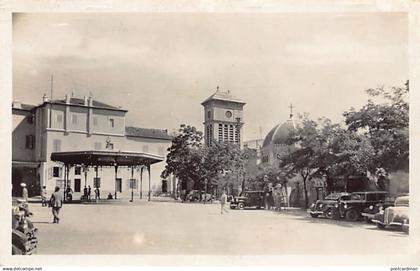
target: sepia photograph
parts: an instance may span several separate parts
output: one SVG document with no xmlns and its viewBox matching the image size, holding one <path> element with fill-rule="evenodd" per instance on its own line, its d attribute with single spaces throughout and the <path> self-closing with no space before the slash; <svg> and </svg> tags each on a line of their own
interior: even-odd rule
<svg viewBox="0 0 420 271">
<path fill-rule="evenodd" d="M 407 12 L 314 12 L 304 13 L 242 12 L 14 12 L 11 16 L 11 77 L 11 168 L 9 185 L 11 221 L 9 252 L 16 257 L 90 255 L 160 255 L 257 256 L 294 255 L 303 256 L 354 255 L 390 257 L 413 253 L 410 229 L 410 213 L 409 156 L 410 77 L 409 72 L 409 17 Z"/>
</svg>

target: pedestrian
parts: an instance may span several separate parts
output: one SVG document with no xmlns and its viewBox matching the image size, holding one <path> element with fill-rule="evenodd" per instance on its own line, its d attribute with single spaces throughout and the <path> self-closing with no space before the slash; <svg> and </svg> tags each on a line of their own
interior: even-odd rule
<svg viewBox="0 0 420 271">
<path fill-rule="evenodd" d="M 26 187 L 26 183 L 21 183 L 22 191 L 22 197 L 25 202 L 29 201 L 28 200 L 28 191 Z"/>
<path fill-rule="evenodd" d="M 88 191 L 86 186 L 84 186 L 83 193 L 83 199 L 86 200 L 87 200 L 87 197 Z"/>
<path fill-rule="evenodd" d="M 68 201 L 72 201 L 72 197 L 73 191 L 69 185 L 68 185 L 65 192 L 66 196 L 65 200 Z"/>
<path fill-rule="evenodd" d="M 223 191 L 220 199 L 221 207 L 221 213 L 222 215 L 224 211 L 225 212 L 228 213 L 227 208 L 226 210 L 227 196 L 225 191 Z"/>
<path fill-rule="evenodd" d="M 95 191 L 95 199 L 97 203 L 99 199 L 100 201 L 100 193 L 99 188 L 96 188 Z"/>
<path fill-rule="evenodd" d="M 47 206 L 48 206 L 47 199 L 47 195 L 46 186 L 43 186 L 41 192 L 42 207 Z"/>
<path fill-rule="evenodd" d="M 89 184 L 88 188 L 88 192 L 87 193 L 88 197 L 88 201 L 92 200 L 91 199 L 91 188 Z"/>
<path fill-rule="evenodd" d="M 59 223 L 59 213 L 63 203 L 63 198 L 62 193 L 59 192 L 60 188 L 57 186 L 56 188 L 55 186 L 55 191 L 51 196 L 50 201 L 50 205 L 52 208 L 52 213 L 54 218 L 53 223 Z"/>
</svg>

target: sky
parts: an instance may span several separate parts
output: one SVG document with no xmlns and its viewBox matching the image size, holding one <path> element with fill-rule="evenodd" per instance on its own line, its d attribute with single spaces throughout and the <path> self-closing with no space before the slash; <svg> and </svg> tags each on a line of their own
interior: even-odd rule
<svg viewBox="0 0 420 271">
<path fill-rule="evenodd" d="M 260 138 L 260 126 L 263 138 L 272 127 L 287 120 L 289 116 L 289 105 L 293 104 L 295 113 L 309 113 L 312 118 L 326 117 L 338 122 L 343 120 L 342 113 L 352 107 L 359 108 L 369 99 L 364 90 L 378 86 L 402 86 L 408 78 L 408 19 L 406 13 L 365 13 L 77 13 L 21 13 L 13 15 L 13 99 L 30 104 L 41 104 L 43 93 L 50 95 L 50 76 L 54 76 L 53 92 L 54 98 L 63 98 L 66 93 L 79 97 L 92 94 L 95 100 L 128 109 L 126 124 L 132 126 L 173 130 L 179 128 L 179 124 L 191 124 L 203 130 L 203 109 L 200 103 L 216 91 L 218 85 L 222 91 L 230 90 L 232 94 L 245 101 L 244 114 L 244 140 Z"/>
</svg>

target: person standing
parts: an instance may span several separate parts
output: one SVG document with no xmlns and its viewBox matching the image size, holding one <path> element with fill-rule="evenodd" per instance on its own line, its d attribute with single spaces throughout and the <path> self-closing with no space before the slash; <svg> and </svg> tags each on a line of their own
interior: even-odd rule
<svg viewBox="0 0 420 271">
<path fill-rule="evenodd" d="M 88 197 L 88 201 L 92 200 L 91 199 L 91 188 L 89 184 L 88 188 L 88 192 L 87 193 Z"/>
<path fill-rule="evenodd" d="M 57 186 L 56 188 L 55 186 L 55 191 L 51 196 L 50 201 L 52 209 L 52 213 L 54 218 L 53 223 L 57 223 L 58 224 L 60 219 L 59 218 L 59 213 L 63 203 L 63 197 L 62 193 L 59 192 L 60 188 Z"/>
<path fill-rule="evenodd" d="M 41 191 L 42 207 L 48 206 L 47 199 L 47 195 L 46 186 L 43 186 Z"/>
<path fill-rule="evenodd" d="M 94 190 L 95 194 L 95 199 L 97 203 L 99 199 L 100 201 L 100 193 L 99 188 L 95 188 L 95 192 Z"/>
<path fill-rule="evenodd" d="M 84 200 L 87 200 L 87 195 L 88 191 L 86 186 L 84 186 L 83 192 L 83 196 Z"/>
<path fill-rule="evenodd" d="M 21 183 L 22 191 L 22 197 L 25 202 L 29 201 L 28 200 L 28 191 L 26 187 L 26 183 Z"/>
<path fill-rule="evenodd" d="M 226 210 L 227 196 L 225 191 L 223 191 L 220 199 L 221 207 L 221 213 L 222 215 L 224 211 L 225 212 L 228 213 L 227 208 Z"/>
</svg>

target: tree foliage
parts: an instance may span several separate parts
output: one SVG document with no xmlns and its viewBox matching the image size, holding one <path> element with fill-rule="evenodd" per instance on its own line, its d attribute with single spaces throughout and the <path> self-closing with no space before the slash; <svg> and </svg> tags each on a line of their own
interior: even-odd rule
<svg viewBox="0 0 420 271">
<path fill-rule="evenodd" d="M 345 121 L 350 131 L 356 132 L 364 135 L 368 137 L 373 148 L 373 158 L 370 162 L 369 169 L 382 168 L 388 172 L 402 169 L 408 171 L 409 147 L 409 106 L 408 102 L 409 86 L 408 81 L 404 87 L 394 87 L 387 89 L 383 87 L 379 87 L 375 89 L 368 89 L 367 92 L 372 98 L 379 98 L 385 101 L 380 103 L 369 100 L 367 104 L 357 111 L 353 108 L 344 113 Z"/>
</svg>

